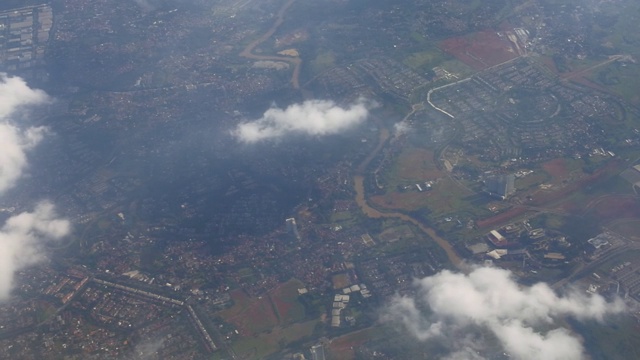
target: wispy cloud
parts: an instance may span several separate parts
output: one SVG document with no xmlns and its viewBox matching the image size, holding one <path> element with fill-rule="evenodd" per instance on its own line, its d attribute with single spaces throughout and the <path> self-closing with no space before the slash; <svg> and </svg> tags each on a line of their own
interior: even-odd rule
<svg viewBox="0 0 640 360">
<path fill-rule="evenodd" d="M 27 106 L 41 104 L 50 101 L 49 96 L 42 90 L 30 88 L 22 78 L 18 77 L 11 77 L 4 73 L 0 73 L 0 119 L 5 120 L 16 113 L 16 111 L 23 109 Z"/>
<path fill-rule="evenodd" d="M 0 151 L 0 195 L 13 186 L 21 176 L 28 163 L 26 153 L 41 141 L 48 130 L 44 127 L 29 127 L 22 129 L 18 126 L 18 121 L 26 111 L 28 107 L 49 102 L 50 98 L 43 91 L 30 88 L 23 79 L 16 77 L 10 77 L 4 73 L 0 73 L 0 144 L 2 144 L 2 151 Z"/>
<path fill-rule="evenodd" d="M 9 218 L 0 230 L 0 300 L 6 300 L 9 296 L 13 285 L 15 272 L 43 260 L 43 247 L 47 242 L 58 240 L 69 234 L 70 230 L 70 222 L 58 218 L 51 203 L 43 202 L 36 206 L 33 212 L 24 212 Z"/>
<path fill-rule="evenodd" d="M 155 9 L 155 6 L 148 0 L 132 0 L 144 11 L 151 11 Z"/>
<path fill-rule="evenodd" d="M 28 164 L 26 152 L 31 149 L 40 142 L 48 130 L 43 127 L 33 127 L 23 131 L 12 125 L 5 123 L 0 123 L 0 144 L 2 144 L 2 149 L 0 152 L 0 195 L 14 186 L 23 173 Z"/>
<path fill-rule="evenodd" d="M 0 74 L 0 195 L 16 185 L 28 165 L 27 152 L 35 147 L 43 138 L 48 131 L 46 127 L 27 127 L 21 126 L 20 122 L 28 113 L 28 107 L 49 102 L 50 98 L 43 91 L 30 88 L 23 79 L 16 77 L 9 77 L 4 72 Z M 13 286 L 15 272 L 38 262 L 44 258 L 44 246 L 47 242 L 58 240 L 67 235 L 70 230 L 70 223 L 66 220 L 57 217 L 52 204 L 48 202 L 43 202 L 36 206 L 34 212 L 24 212 L 9 218 L 0 229 L 0 301 L 5 300 L 9 297 Z"/>
<path fill-rule="evenodd" d="M 327 100 L 307 100 L 300 104 L 293 104 L 284 109 L 273 107 L 267 110 L 260 119 L 240 124 L 232 132 L 241 142 L 252 143 L 270 139 L 277 139 L 290 134 L 301 134 L 319 136 L 339 133 L 355 126 L 365 121 L 369 114 L 369 110 L 373 103 L 360 99 L 346 107 L 340 107 L 335 102 Z"/>
<path fill-rule="evenodd" d="M 164 343 L 164 339 L 153 340 L 149 339 L 140 343 L 136 345 L 129 359 L 134 360 L 147 360 L 154 359 L 158 358 L 158 351 L 162 349 Z"/>
<path fill-rule="evenodd" d="M 584 349 L 578 337 L 556 323 L 560 317 L 571 316 L 581 320 L 591 319 L 603 320 L 606 315 L 623 311 L 625 307 L 621 300 L 607 302 L 603 297 L 596 295 L 591 296 L 581 292 L 572 292 L 560 297 L 547 284 L 539 283 L 530 287 L 520 286 L 509 271 L 495 268 L 482 267 L 465 274 L 446 271 L 415 281 L 417 296 L 396 296 L 392 301 L 384 317 L 402 324 L 413 336 L 422 341 L 437 339 L 449 344 L 451 352 L 447 357 L 453 359 L 478 357 L 477 343 L 465 343 L 459 339 L 468 339 L 463 334 L 477 328 L 489 330 L 502 346 L 514 359 L 531 360 L 561 360 L 583 359 Z"/>
</svg>

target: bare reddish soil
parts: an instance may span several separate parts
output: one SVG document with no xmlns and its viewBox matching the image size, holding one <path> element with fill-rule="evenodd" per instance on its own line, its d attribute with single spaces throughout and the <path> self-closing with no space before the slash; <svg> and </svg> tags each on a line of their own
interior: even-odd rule
<svg viewBox="0 0 640 360">
<path fill-rule="evenodd" d="M 476 223 L 477 227 L 480 228 L 492 227 L 503 224 L 511 219 L 521 215 L 525 213 L 527 209 L 523 207 L 515 207 L 502 213 L 495 216 L 490 217 L 486 219 L 480 220 Z"/>
<path fill-rule="evenodd" d="M 596 217 L 605 221 L 634 218 L 640 218 L 640 202 L 634 197 L 626 195 L 611 195 L 598 198 L 587 205 L 588 209 L 587 211 L 593 213 Z"/>
<path fill-rule="evenodd" d="M 559 158 L 547 162 L 542 165 L 544 171 L 548 173 L 555 181 L 560 181 L 569 177 L 569 173 L 566 167 L 565 159 Z"/>
<path fill-rule="evenodd" d="M 277 318 L 273 311 L 270 301 L 267 296 L 260 299 L 250 298 L 243 290 L 236 290 L 231 292 L 232 299 L 234 300 L 235 305 L 231 308 L 224 311 L 222 316 L 227 321 L 234 324 L 239 332 L 244 336 L 251 336 L 275 326 L 278 322 Z"/>
<path fill-rule="evenodd" d="M 550 204 L 554 204 L 562 209 L 564 204 L 563 200 L 573 193 L 614 173 L 618 173 L 620 163 L 614 161 L 595 171 L 592 175 L 585 177 L 566 186 L 557 191 L 549 192 L 539 192 L 534 195 L 534 200 L 528 205 L 539 207 L 544 207 Z M 515 207 L 505 212 L 476 222 L 478 228 L 483 228 L 505 224 L 512 219 L 523 214 L 527 211 L 527 207 Z M 628 215 L 636 212 L 636 207 L 630 208 L 619 203 L 620 210 L 606 210 L 616 213 L 621 216 L 624 214 Z M 633 205 L 638 207 L 636 216 L 640 216 L 640 205 Z M 574 205 L 570 203 L 567 208 L 571 209 Z M 589 204 L 586 208 L 591 208 L 595 205 Z M 602 213 L 602 219 L 606 215 Z M 596 203 L 595 199 L 592 203 Z"/>
<path fill-rule="evenodd" d="M 468 36 L 450 38 L 441 42 L 440 46 L 442 50 L 475 69 L 480 70 L 496 65 L 515 58 L 518 56 L 516 50 L 512 48 L 510 41 L 505 36 L 501 37 L 494 31 L 486 30 L 474 33 Z"/>
</svg>

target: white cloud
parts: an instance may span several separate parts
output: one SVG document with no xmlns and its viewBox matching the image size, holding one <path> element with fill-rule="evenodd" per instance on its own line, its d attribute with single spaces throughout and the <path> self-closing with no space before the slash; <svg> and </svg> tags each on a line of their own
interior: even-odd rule
<svg viewBox="0 0 640 360">
<path fill-rule="evenodd" d="M 45 103 L 49 101 L 49 98 L 44 91 L 36 89 L 31 89 L 24 80 L 18 77 L 10 77 L 5 73 L 0 73 L 0 119 L 5 120 L 16 112 L 16 111 L 29 105 L 35 105 Z"/>
<path fill-rule="evenodd" d="M 42 127 L 29 128 L 25 132 L 12 125 L 0 123 L 0 144 L 2 144 L 2 151 L 0 151 L 0 194 L 13 187 L 22 174 L 28 163 L 27 160 L 26 152 L 34 147 L 43 137 L 46 132 L 46 128 Z"/>
<path fill-rule="evenodd" d="M 411 126 L 405 121 L 404 121 L 394 124 L 394 129 L 396 136 L 398 136 L 403 135 L 407 133 L 411 130 Z"/>
<path fill-rule="evenodd" d="M 31 89 L 24 80 L 18 77 L 10 77 L 4 73 L 0 74 L 0 195 L 15 185 L 28 165 L 27 152 L 32 149 L 41 141 L 48 131 L 46 127 L 20 127 L 19 122 L 27 113 L 28 107 L 49 102 L 50 98 L 41 90 Z M 36 206 L 34 212 L 26 212 L 10 217 L 0 229 L 0 301 L 8 299 L 13 285 L 15 272 L 40 261 L 44 258 L 44 251 L 43 247 L 46 242 L 59 239 L 67 235 L 70 230 L 70 223 L 66 220 L 57 218 L 52 204 L 44 202 Z"/>
<path fill-rule="evenodd" d="M 469 354 L 478 355 L 475 347 L 455 340 L 471 328 L 488 329 L 513 359 L 532 360 L 563 360 L 582 359 L 585 353 L 579 338 L 555 322 L 559 317 L 572 316 L 581 320 L 590 319 L 603 320 L 606 315 L 623 311 L 625 306 L 620 299 L 610 303 L 598 295 L 592 296 L 575 291 L 560 297 L 545 283 L 539 283 L 529 287 L 520 286 L 512 277 L 509 271 L 496 268 L 485 267 L 473 269 L 467 274 L 446 271 L 415 281 L 417 292 L 415 297 L 395 296 L 384 318 L 400 322 L 418 340 L 444 339 L 450 346 L 449 359 L 472 358 Z"/>
<path fill-rule="evenodd" d="M 155 9 L 155 6 L 151 4 L 152 3 L 148 0 L 133 0 L 142 10 L 143 11 L 151 11 Z"/>
<path fill-rule="evenodd" d="M 17 77 L 9 77 L 4 73 L 0 73 L 0 143 L 2 147 L 0 154 L 0 194 L 14 186 L 28 164 L 26 152 L 38 144 L 47 132 L 46 127 L 30 127 L 25 130 L 20 129 L 15 123 L 16 118 L 25 111 L 26 107 L 45 103 L 51 100 L 43 91 L 29 88 L 25 81 Z"/>
<path fill-rule="evenodd" d="M 364 99 L 360 99 L 344 109 L 332 101 L 326 100 L 307 100 L 300 104 L 292 104 L 285 109 L 273 107 L 266 111 L 260 119 L 238 125 L 232 133 L 243 142 L 252 143 L 264 140 L 280 138 L 289 134 L 303 134 L 317 136 L 335 134 L 348 129 L 365 121 L 368 117 L 371 104 Z"/>
<path fill-rule="evenodd" d="M 36 206 L 34 212 L 24 212 L 9 218 L 0 230 L 0 300 L 6 300 L 9 296 L 13 285 L 15 272 L 43 260 L 43 246 L 46 242 L 60 239 L 69 234 L 70 230 L 70 223 L 66 220 L 57 218 L 52 203 L 44 202 Z"/>
</svg>

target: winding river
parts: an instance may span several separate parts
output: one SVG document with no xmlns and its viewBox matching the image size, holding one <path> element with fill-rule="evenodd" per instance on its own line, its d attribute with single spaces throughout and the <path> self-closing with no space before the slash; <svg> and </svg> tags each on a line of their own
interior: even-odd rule
<svg viewBox="0 0 640 360">
<path fill-rule="evenodd" d="M 365 215 L 371 218 L 396 218 L 411 223 L 416 226 L 437 243 L 445 252 L 450 262 L 458 268 L 462 262 L 462 260 L 448 241 L 438 235 L 435 230 L 425 225 L 421 222 L 406 214 L 390 211 L 381 211 L 369 205 L 366 197 L 364 183 L 364 171 L 368 165 L 385 145 L 390 135 L 389 130 L 385 128 L 381 128 L 380 133 L 379 142 L 376 147 L 362 163 L 358 166 L 356 175 L 353 176 L 354 187 L 356 194 L 355 200 Z"/>
<path fill-rule="evenodd" d="M 356 192 L 356 201 L 359 206 L 366 215 L 371 218 L 396 218 L 414 224 L 432 239 L 445 251 L 450 262 L 458 267 L 462 261 L 449 242 L 439 236 L 434 229 L 426 226 L 422 223 L 409 215 L 397 212 L 389 211 L 381 211 L 370 206 L 367 202 L 364 185 L 364 176 L 362 175 L 367 166 L 375 157 L 385 145 L 390 136 L 389 130 L 381 126 L 378 145 L 358 167 L 356 173 L 353 178 L 354 182 L 354 188 Z M 270 55 L 257 55 L 253 53 L 254 49 L 273 35 L 284 21 L 284 17 L 288 9 L 294 4 L 296 0 L 288 0 L 277 13 L 276 20 L 272 27 L 259 38 L 255 40 L 245 47 L 240 56 L 251 59 L 258 60 L 283 61 L 294 65 L 294 69 L 291 81 L 292 85 L 295 89 L 299 89 L 299 78 L 302 61 L 299 57 L 290 57 Z M 415 106 L 407 117 L 417 110 Z"/>
<path fill-rule="evenodd" d="M 245 47 L 240 56 L 251 59 L 258 60 L 279 61 L 283 61 L 292 64 L 294 68 L 291 81 L 292 86 L 296 89 L 299 89 L 299 78 L 302 61 L 299 57 L 291 57 L 271 55 L 257 55 L 252 52 L 259 45 L 271 37 L 282 24 L 284 21 L 284 17 L 287 11 L 293 4 L 297 0 L 288 0 L 277 13 L 276 20 L 272 27 L 259 38 L 255 40 Z"/>
</svg>

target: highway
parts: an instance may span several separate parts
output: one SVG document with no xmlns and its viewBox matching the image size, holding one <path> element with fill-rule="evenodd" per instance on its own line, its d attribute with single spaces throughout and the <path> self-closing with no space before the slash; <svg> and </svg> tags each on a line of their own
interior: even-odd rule
<svg viewBox="0 0 640 360">
<path fill-rule="evenodd" d="M 584 263 L 580 265 L 568 276 L 552 284 L 551 287 L 556 290 L 561 288 L 573 281 L 582 277 L 587 276 L 603 264 L 617 256 L 619 256 L 629 251 L 640 250 L 640 244 L 635 243 L 631 244 L 626 244 L 610 250 L 602 254 L 595 260 L 589 263 Z"/>
</svg>

